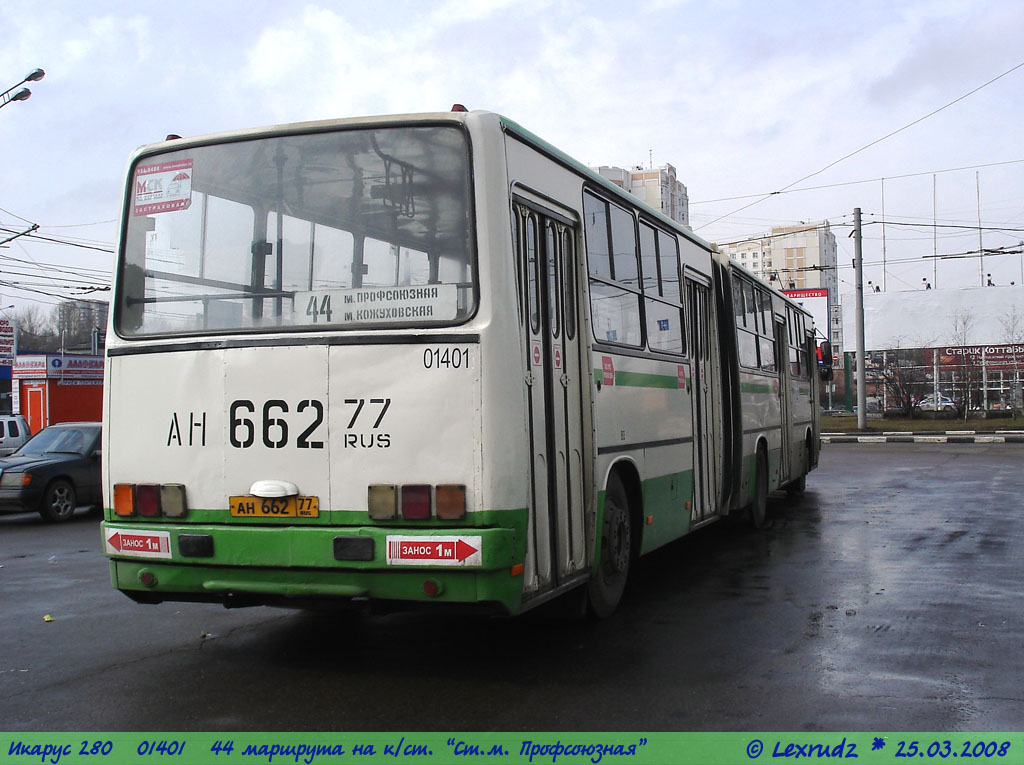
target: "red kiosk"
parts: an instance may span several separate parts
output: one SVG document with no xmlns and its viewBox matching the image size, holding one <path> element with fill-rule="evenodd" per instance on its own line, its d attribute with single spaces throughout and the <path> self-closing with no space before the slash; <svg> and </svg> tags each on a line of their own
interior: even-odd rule
<svg viewBox="0 0 1024 765">
<path fill-rule="evenodd" d="M 12 372 L 12 412 L 24 414 L 33 434 L 51 424 L 76 421 L 100 421 L 102 417 L 102 404 L 104 361 L 102 356 L 87 356 L 64 354 L 17 355 Z"/>
</svg>

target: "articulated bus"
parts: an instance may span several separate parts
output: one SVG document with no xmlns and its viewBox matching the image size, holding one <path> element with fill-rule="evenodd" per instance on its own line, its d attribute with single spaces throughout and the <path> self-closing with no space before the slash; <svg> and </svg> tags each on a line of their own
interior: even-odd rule
<svg viewBox="0 0 1024 765">
<path fill-rule="evenodd" d="M 573 591 L 564 601 L 605 617 L 615 609 L 636 558 L 715 520 L 743 517 L 763 526 L 768 492 L 785 487 L 798 493 L 818 459 L 818 389 L 812 318 L 795 303 L 714 251 L 712 246 L 505 117 L 457 109 L 450 112 L 304 123 L 156 143 L 134 153 L 128 170 L 106 364 L 102 537 L 114 586 L 138 602 L 211 601 L 228 605 L 466 607 L 513 615 Z"/>
</svg>

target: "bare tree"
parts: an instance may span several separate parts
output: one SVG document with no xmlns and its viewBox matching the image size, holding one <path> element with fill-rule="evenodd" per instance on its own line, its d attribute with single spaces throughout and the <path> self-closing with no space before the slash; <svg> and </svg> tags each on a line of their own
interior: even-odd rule
<svg viewBox="0 0 1024 765">
<path fill-rule="evenodd" d="M 105 328 L 107 304 L 102 301 L 64 301 L 46 312 L 41 306 L 33 305 L 17 310 L 14 315 L 17 330 L 19 351 L 44 353 L 64 350 L 80 352 L 91 347 L 91 337 L 94 330 L 102 334 Z"/>
<path fill-rule="evenodd" d="M 968 310 L 962 309 L 952 313 L 952 345 L 963 347 L 964 351 L 955 367 L 955 378 L 953 388 L 958 395 L 958 405 L 960 409 L 965 421 L 973 404 L 975 393 L 980 389 L 982 373 L 981 369 L 973 354 L 969 353 L 968 349 L 974 325 L 974 314 Z"/>
<path fill-rule="evenodd" d="M 904 416 L 912 418 L 917 412 L 914 406 L 915 401 L 929 389 L 928 375 L 930 370 L 925 361 L 925 350 L 918 348 L 897 348 L 884 351 L 881 365 L 875 368 L 876 380 L 883 384 L 891 408 L 901 411 Z"/>
<path fill-rule="evenodd" d="M 31 305 L 15 311 L 15 316 L 18 340 L 18 348 L 20 352 L 34 351 L 41 352 L 46 352 L 59 349 L 59 334 L 56 329 L 52 313 L 43 311 L 38 305 Z"/>
<path fill-rule="evenodd" d="M 1015 420 L 1024 405 L 1024 396 L 1022 396 L 1022 382 L 1021 365 L 1024 360 L 1024 317 L 1019 313 L 1015 305 L 999 320 L 1003 330 L 1004 341 L 1010 345 L 1010 350 L 1014 372 L 1014 378 L 1011 397 Z"/>
</svg>

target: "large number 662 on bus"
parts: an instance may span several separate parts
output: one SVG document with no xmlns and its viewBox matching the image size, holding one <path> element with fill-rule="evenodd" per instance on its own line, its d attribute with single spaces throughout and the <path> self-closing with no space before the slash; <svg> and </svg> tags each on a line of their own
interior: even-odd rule
<svg viewBox="0 0 1024 765">
<path fill-rule="evenodd" d="M 743 516 L 764 525 L 767 492 L 784 487 L 800 492 L 819 455 L 814 329 L 807 313 L 689 232 L 511 121 L 493 113 L 456 112 L 318 122 L 163 142 L 138 150 L 129 165 L 106 366 L 103 539 L 114 585 L 137 602 L 210 601 L 231 605 L 445 605 L 514 615 L 572 590 L 600 617 L 616 608 L 635 558 L 715 520 Z"/>
</svg>

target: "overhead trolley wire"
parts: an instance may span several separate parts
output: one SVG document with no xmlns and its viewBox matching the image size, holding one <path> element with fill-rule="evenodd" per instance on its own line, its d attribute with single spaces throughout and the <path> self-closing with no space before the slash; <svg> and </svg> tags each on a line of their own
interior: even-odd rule
<svg viewBox="0 0 1024 765">
<path fill-rule="evenodd" d="M 790 183 L 778 190 L 765 195 L 745 205 L 730 213 L 722 215 L 699 227 L 695 231 L 720 221 L 757 204 L 775 195 L 781 194 L 802 182 L 820 174 L 840 163 L 898 134 L 956 104 L 1024 66 L 1023 61 L 1008 70 L 981 85 L 925 115 L 847 154 L 817 170 L 802 177 Z"/>
</svg>

